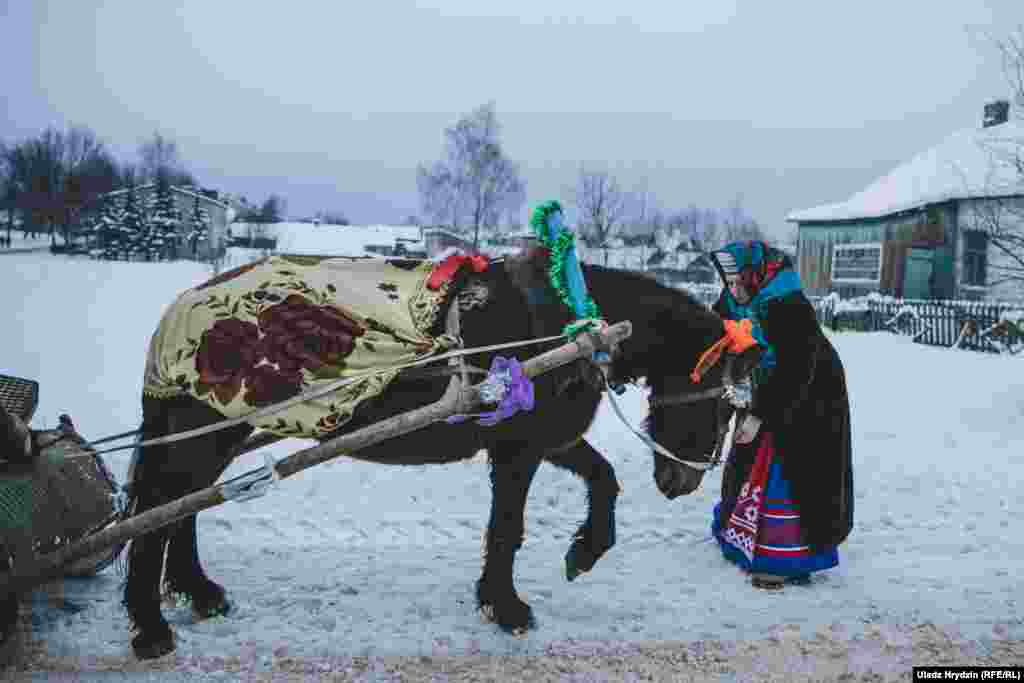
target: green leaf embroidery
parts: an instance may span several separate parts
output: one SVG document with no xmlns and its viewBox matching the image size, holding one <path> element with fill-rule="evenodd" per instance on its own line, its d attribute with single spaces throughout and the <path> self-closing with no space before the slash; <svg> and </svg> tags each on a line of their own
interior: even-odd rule
<svg viewBox="0 0 1024 683">
<path fill-rule="evenodd" d="M 314 379 L 319 380 L 336 379 L 342 377 L 343 368 L 338 366 L 328 365 L 323 365 L 312 372 Z"/>
</svg>

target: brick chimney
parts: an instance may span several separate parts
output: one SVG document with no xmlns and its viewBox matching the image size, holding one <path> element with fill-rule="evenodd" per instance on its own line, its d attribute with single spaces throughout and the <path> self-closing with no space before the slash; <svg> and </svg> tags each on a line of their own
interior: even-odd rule
<svg viewBox="0 0 1024 683">
<path fill-rule="evenodd" d="M 1009 111 L 1009 100 L 997 100 L 984 105 L 983 128 L 999 125 L 1008 121 Z"/>
</svg>

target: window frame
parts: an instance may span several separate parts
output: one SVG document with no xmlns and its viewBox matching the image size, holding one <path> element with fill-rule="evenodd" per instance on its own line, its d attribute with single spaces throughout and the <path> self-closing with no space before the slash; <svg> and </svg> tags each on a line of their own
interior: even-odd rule
<svg viewBox="0 0 1024 683">
<path fill-rule="evenodd" d="M 881 284 L 882 274 L 885 262 L 885 251 L 883 242 L 865 242 L 861 243 L 845 243 L 833 245 L 830 273 L 830 282 L 834 285 L 840 284 L 873 285 L 879 286 Z M 851 278 L 847 277 L 837 278 L 836 275 L 838 256 L 841 251 L 858 249 L 878 249 L 877 278 Z"/>
<path fill-rule="evenodd" d="M 990 236 L 985 230 L 964 230 L 963 235 L 963 240 L 961 258 L 961 285 L 968 287 L 987 287 L 988 254 L 990 243 Z M 969 247 L 969 236 L 978 235 L 983 241 L 983 248 Z M 980 268 L 980 281 L 971 276 Z M 976 262 L 972 257 L 978 258 Z"/>
</svg>

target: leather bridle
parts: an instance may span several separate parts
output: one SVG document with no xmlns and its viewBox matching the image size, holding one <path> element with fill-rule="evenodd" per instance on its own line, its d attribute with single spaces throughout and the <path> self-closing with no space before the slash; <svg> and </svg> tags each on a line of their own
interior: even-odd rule
<svg viewBox="0 0 1024 683">
<path fill-rule="evenodd" d="M 690 461 L 681 459 L 641 430 L 637 429 L 631 425 L 622 412 L 615 397 L 617 391 L 609 390 L 607 394 L 613 410 L 626 427 L 657 453 L 684 466 L 701 471 L 706 471 L 718 466 L 727 450 L 726 446 L 733 431 L 728 422 L 715 424 L 715 429 L 717 433 L 715 449 L 707 462 Z M 717 398 L 723 404 L 731 404 L 730 397 L 736 394 L 735 383 L 732 379 L 731 374 L 734 357 L 731 353 L 724 356 L 724 366 L 722 372 L 722 384 L 702 390 L 655 395 L 648 398 L 648 406 L 652 409 L 675 405 L 682 405 Z M 608 364 L 598 364 L 607 386 L 611 389 L 612 384 L 608 379 Z M 745 413 L 744 408 L 737 408 L 735 424 L 739 424 Z"/>
</svg>

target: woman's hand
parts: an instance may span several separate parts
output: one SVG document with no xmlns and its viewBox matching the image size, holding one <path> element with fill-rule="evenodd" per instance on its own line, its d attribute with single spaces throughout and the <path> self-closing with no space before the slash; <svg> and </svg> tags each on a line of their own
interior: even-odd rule
<svg viewBox="0 0 1024 683">
<path fill-rule="evenodd" d="M 761 425 L 761 420 L 753 415 L 749 413 L 737 428 L 734 437 L 734 441 L 739 444 L 747 444 L 753 441 L 757 434 Z"/>
</svg>

